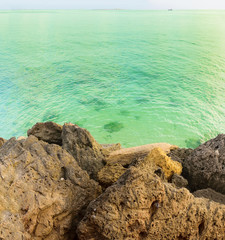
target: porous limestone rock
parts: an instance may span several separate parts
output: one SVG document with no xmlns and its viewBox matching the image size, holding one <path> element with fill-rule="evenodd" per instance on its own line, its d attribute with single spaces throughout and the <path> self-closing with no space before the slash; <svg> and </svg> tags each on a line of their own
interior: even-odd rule
<svg viewBox="0 0 225 240">
<path fill-rule="evenodd" d="M 136 167 L 132 166 L 122 175 L 116 183 L 106 189 L 106 191 L 89 204 L 86 214 L 78 226 L 77 231 L 80 240 L 115 240 L 113 239 L 145 240 L 176 240 L 183 239 L 187 240 L 206 239 L 225 239 L 225 205 L 221 205 L 206 199 L 196 198 L 185 188 L 176 189 L 172 184 L 163 181 L 155 174 L 151 173 L 152 163 L 148 161 L 143 161 Z"/>
<path fill-rule="evenodd" d="M 155 171 L 156 175 L 162 175 L 161 178 L 164 179 L 164 178 L 169 179 L 174 175 L 176 174 L 171 181 L 176 185 L 176 183 L 179 187 L 183 187 L 186 186 L 187 181 L 182 177 L 177 175 L 182 173 L 182 165 L 178 162 L 171 160 L 161 148 L 153 148 L 147 157 L 143 159 L 141 157 L 139 160 L 135 161 L 135 164 L 140 164 L 138 163 L 144 161 L 142 162 L 148 161 L 152 163 L 151 170 L 151 171 Z M 125 165 L 127 167 L 123 167 L 119 160 L 118 163 L 113 161 L 107 161 L 107 162 L 106 166 L 101 169 L 98 174 L 98 180 L 101 185 L 105 186 L 109 186 L 111 185 L 118 180 L 120 176 L 124 173 L 129 166 Z M 163 171 L 159 174 L 156 173 L 160 173 L 159 172 L 156 171 Z M 123 160 L 122 163 L 124 163 Z"/>
<path fill-rule="evenodd" d="M 167 155 L 170 157 L 172 158 L 170 159 L 180 162 L 182 165 L 184 162 L 192 152 L 194 150 L 190 148 L 186 149 L 187 148 L 173 148 L 175 149 L 171 149 L 171 150 Z"/>
<path fill-rule="evenodd" d="M 188 186 L 188 182 L 185 178 L 180 175 L 176 174 L 173 174 L 173 175 L 170 180 L 170 182 L 174 184 L 177 188 L 187 187 Z"/>
<path fill-rule="evenodd" d="M 62 140 L 61 136 L 62 132 L 62 126 L 53 122 L 43 122 L 45 123 L 38 122 L 40 123 L 36 123 L 32 128 L 27 131 L 27 134 L 28 136 L 33 135 L 39 139 L 49 143 L 55 144 L 62 145 Z"/>
<path fill-rule="evenodd" d="M 105 157 L 103 153 L 102 152 L 102 146 L 98 143 L 97 142 L 87 130 L 76 125 L 69 123 L 63 125 L 62 136 L 62 144 L 64 149 L 66 150 L 75 158 L 79 165 L 82 169 L 87 171 L 91 178 L 97 180 L 97 174 L 104 165 L 103 161 Z"/>
<path fill-rule="evenodd" d="M 0 137 L 0 147 L 4 145 L 3 144 L 7 141 L 5 139 Z"/>
<path fill-rule="evenodd" d="M 87 205 L 101 193 L 101 188 L 95 181 L 90 179 L 87 173 L 80 168 L 74 158 L 59 146 L 40 141 L 34 136 L 30 136 L 22 141 L 18 141 L 14 138 L 7 141 L 0 149 L 0 239 L 9 240 L 74 240 L 77 223 L 81 220 Z"/>
<path fill-rule="evenodd" d="M 172 149 L 173 149 L 178 147 L 167 143 L 156 143 L 154 144 L 149 144 L 136 147 L 126 148 L 115 151 L 114 151 L 106 158 L 106 162 L 112 164 L 119 163 L 124 166 L 127 166 L 135 162 L 140 159 L 144 159 L 149 153 L 151 150 L 157 147 L 159 147 L 164 151 L 167 153 Z"/>
<path fill-rule="evenodd" d="M 166 178 L 169 179 L 176 173 L 176 174 L 180 175 L 182 171 L 182 166 L 180 162 L 174 161 L 169 157 L 166 154 L 161 148 L 157 147 L 158 148 L 154 148 L 144 160 L 146 162 L 153 162 L 154 164 L 162 169 L 164 173 Z"/>
<path fill-rule="evenodd" d="M 114 164 L 112 165 L 109 163 L 98 172 L 98 182 L 102 185 L 106 187 L 110 186 L 111 185 L 118 180 L 118 178 L 128 169 L 124 168 L 121 164 Z"/>
<path fill-rule="evenodd" d="M 183 164 L 183 173 L 184 177 L 188 180 L 190 189 L 194 191 L 201 189 L 209 188 L 213 189 L 218 192 L 225 194 L 225 134 L 219 134 L 216 138 L 212 139 L 201 145 L 195 149 L 191 153 Z"/>
<path fill-rule="evenodd" d="M 119 143 L 115 143 L 117 144 L 101 144 L 102 149 L 102 153 L 106 156 L 105 157 L 110 155 L 112 152 L 122 149 L 121 144 Z"/>
<path fill-rule="evenodd" d="M 225 205 L 225 195 L 217 192 L 212 189 L 208 188 L 206 189 L 204 189 L 198 190 L 192 193 L 195 197 L 203 198 L 203 197 Z"/>
</svg>

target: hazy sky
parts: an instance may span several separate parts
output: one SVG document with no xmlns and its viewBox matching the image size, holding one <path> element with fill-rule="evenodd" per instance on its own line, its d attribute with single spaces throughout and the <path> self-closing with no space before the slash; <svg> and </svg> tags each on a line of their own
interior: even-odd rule
<svg viewBox="0 0 225 240">
<path fill-rule="evenodd" d="M 177 9 L 225 9 L 225 0 L 0 0 L 0 9 L 109 9 L 113 8 L 132 9 L 166 9 L 170 8 Z"/>
</svg>

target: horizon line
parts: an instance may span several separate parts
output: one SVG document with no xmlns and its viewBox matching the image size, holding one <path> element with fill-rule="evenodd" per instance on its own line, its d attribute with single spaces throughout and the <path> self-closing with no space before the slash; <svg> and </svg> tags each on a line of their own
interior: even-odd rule
<svg viewBox="0 0 225 240">
<path fill-rule="evenodd" d="M 162 9 L 130 9 L 112 8 L 108 8 L 110 9 L 104 8 L 94 9 L 82 8 L 78 9 L 80 8 L 47 8 L 48 9 L 40 8 L 7 8 L 1 9 L 0 7 L 0 11 L 4 10 L 8 11 L 9 10 L 13 11 L 16 10 L 23 10 L 21 11 L 28 10 L 63 10 L 79 10 L 96 11 L 100 10 L 105 11 L 125 11 L 167 11 L 172 9 L 174 11 L 187 11 L 194 10 L 199 11 L 197 10 L 204 11 L 208 11 L 212 10 L 217 11 L 221 10 L 221 11 L 225 10 L 225 8 L 223 9 L 212 8 L 210 9 L 203 9 L 199 8 L 193 9 L 190 8 L 186 9 L 176 9 L 172 8 Z"/>
</svg>

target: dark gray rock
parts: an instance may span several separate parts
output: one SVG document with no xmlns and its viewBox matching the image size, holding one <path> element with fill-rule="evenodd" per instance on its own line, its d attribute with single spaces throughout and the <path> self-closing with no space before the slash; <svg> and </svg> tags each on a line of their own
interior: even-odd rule
<svg viewBox="0 0 225 240">
<path fill-rule="evenodd" d="M 171 179 L 170 182 L 174 184 L 177 188 L 187 187 L 188 183 L 188 181 L 183 177 L 177 174 L 174 174 Z"/>
<path fill-rule="evenodd" d="M 217 192 L 209 188 L 206 189 L 198 190 L 194 192 L 193 193 L 194 196 L 199 198 L 203 198 L 203 197 L 211 200 L 215 202 L 217 202 L 225 205 L 225 195 Z"/>
<path fill-rule="evenodd" d="M 183 173 L 184 177 L 188 180 L 190 189 L 193 191 L 199 190 L 200 189 L 211 188 L 220 193 L 225 194 L 225 134 L 219 134 L 216 138 L 212 139 L 201 145 L 193 151 L 183 163 Z"/>
<path fill-rule="evenodd" d="M 33 135 L 39 139 L 49 143 L 52 144 L 62 145 L 62 140 L 61 136 L 62 132 L 62 126 L 53 122 L 46 122 L 42 123 L 36 123 L 32 128 L 27 131 L 27 134 L 28 136 Z"/>
<path fill-rule="evenodd" d="M 188 149 L 184 148 L 173 148 L 175 149 L 171 149 L 171 150 L 167 155 L 172 158 L 172 160 L 180 162 L 182 165 L 183 163 L 191 153 L 194 150 L 189 148 Z"/>
<path fill-rule="evenodd" d="M 87 171 L 91 178 L 97 180 L 97 174 L 104 165 L 103 161 L 105 157 L 103 153 L 102 152 L 102 146 L 98 143 L 95 140 L 89 132 L 85 129 L 73 124 L 64 124 L 62 132 L 62 143 L 63 149 L 67 150 L 75 159 L 78 163 L 79 165 L 82 169 Z"/>
</svg>

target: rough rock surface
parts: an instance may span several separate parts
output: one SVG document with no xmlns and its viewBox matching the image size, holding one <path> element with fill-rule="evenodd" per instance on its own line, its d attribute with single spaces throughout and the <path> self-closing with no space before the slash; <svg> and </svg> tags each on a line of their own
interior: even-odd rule
<svg viewBox="0 0 225 240">
<path fill-rule="evenodd" d="M 62 126 L 53 122 L 46 122 L 42 123 L 36 123 L 32 128 L 27 131 L 27 134 L 28 136 L 33 135 L 39 139 L 40 140 L 42 140 L 46 142 L 55 144 L 62 145 L 62 140 L 61 136 L 62 132 Z"/>
<path fill-rule="evenodd" d="M 107 187 L 111 185 L 119 179 L 119 177 L 128 169 L 124 168 L 121 164 L 116 164 L 110 165 L 112 164 L 107 164 L 106 166 L 101 169 L 98 173 L 98 182 L 103 186 Z"/>
<path fill-rule="evenodd" d="M 71 124 L 64 124 L 62 132 L 62 140 L 63 148 L 66 150 L 75 158 L 79 165 L 82 169 L 87 171 L 91 178 L 97 180 L 97 174 L 104 165 L 103 161 L 105 157 L 103 153 L 102 152 L 102 146 L 95 141 L 95 140 L 89 132 L 85 129 L 81 128 L 77 125 Z"/>
<path fill-rule="evenodd" d="M 180 175 L 182 171 L 182 166 L 180 162 L 174 161 L 169 157 L 166 154 L 161 148 L 157 147 L 152 150 L 144 160 L 144 161 L 149 162 L 153 162 L 154 164 L 162 169 L 166 178 L 169 179 L 176 173 L 176 174 Z"/>
<path fill-rule="evenodd" d="M 154 144 L 149 144 L 136 147 L 126 148 L 115 151 L 110 154 L 106 160 L 106 162 L 113 164 L 118 163 L 122 164 L 124 166 L 130 165 L 140 159 L 144 159 L 149 153 L 151 150 L 157 147 L 160 147 L 163 151 L 168 152 L 170 151 L 170 149 L 176 148 L 178 147 L 167 143 L 156 143 Z"/>
<path fill-rule="evenodd" d="M 220 134 L 215 138 L 201 145 L 197 148 L 191 153 L 183 164 L 184 169 L 183 176 L 188 180 L 191 191 L 195 191 L 200 189 L 211 188 L 220 193 L 225 194 L 225 134 Z"/>
<path fill-rule="evenodd" d="M 95 181 L 90 179 L 87 173 L 80 168 L 74 158 L 59 146 L 40 141 L 34 136 L 29 136 L 26 140 L 18 141 L 14 138 L 7 141 L 0 149 L 0 239 L 9 240 L 72 240 L 75 236 L 76 226 L 82 217 L 86 206 L 101 193 L 101 188 Z"/>
<path fill-rule="evenodd" d="M 188 185 L 188 181 L 183 177 L 177 174 L 174 174 L 171 178 L 170 182 L 174 184 L 177 188 L 187 187 Z"/>
<path fill-rule="evenodd" d="M 123 149 L 122 148 L 120 143 L 115 143 L 117 144 L 101 144 L 103 154 L 106 156 L 107 156 L 111 155 L 109 154 L 117 150 Z"/>
<path fill-rule="evenodd" d="M 137 164 L 142 161 L 151 161 L 152 163 L 152 171 L 154 167 L 154 170 L 156 174 L 158 170 L 159 172 L 159 166 L 162 171 L 163 172 L 157 175 L 161 175 L 162 179 L 166 178 L 167 179 L 172 178 L 170 177 L 174 175 L 174 173 L 181 174 L 182 169 L 182 165 L 179 162 L 171 160 L 161 148 L 153 148 L 146 158 L 142 159 L 140 159 L 135 163 Z M 127 168 L 123 167 L 123 165 L 119 163 L 110 162 L 110 161 L 108 162 L 107 162 L 106 166 L 101 169 L 98 173 L 98 181 L 101 185 L 106 187 L 111 185 L 118 180 L 121 175 L 125 172 Z M 175 176 L 173 180 L 175 184 L 177 184 L 180 186 L 186 186 L 184 182 L 183 183 L 184 178 L 180 177 L 181 178 Z M 125 165 L 128 167 L 130 166 Z"/>
<path fill-rule="evenodd" d="M 177 189 L 170 184 L 162 181 L 157 175 L 151 173 L 151 167 L 146 160 L 136 167 L 132 166 L 121 177 L 117 182 L 110 187 L 94 201 L 90 203 L 85 216 L 78 226 L 77 232 L 80 240 L 104 240 L 123 239 L 136 240 L 140 239 L 159 240 L 177 240 L 181 239 L 185 240 L 208 239 L 225 239 L 225 206 L 206 199 L 196 198 L 185 188 Z"/>
<path fill-rule="evenodd" d="M 205 189 L 204 189 L 193 192 L 193 195 L 196 197 L 200 197 L 198 198 L 202 197 L 207 198 L 214 201 L 225 205 L 225 195 L 224 195 L 213 190 L 209 188 Z"/>
<path fill-rule="evenodd" d="M 7 141 L 5 139 L 0 137 L 0 147 L 4 145 L 3 144 Z"/>
<path fill-rule="evenodd" d="M 181 163 L 182 165 L 184 162 L 192 152 L 194 150 L 190 148 L 187 149 L 183 148 L 173 148 L 175 149 L 171 149 L 171 150 L 167 155 L 172 159 Z"/>
</svg>

